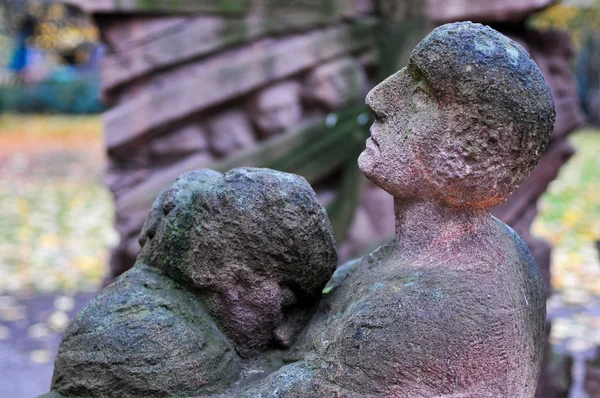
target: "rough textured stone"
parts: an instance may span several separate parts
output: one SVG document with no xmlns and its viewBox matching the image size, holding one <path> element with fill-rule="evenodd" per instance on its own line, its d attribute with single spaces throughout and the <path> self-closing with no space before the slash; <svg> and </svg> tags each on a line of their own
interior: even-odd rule
<svg viewBox="0 0 600 398">
<path fill-rule="evenodd" d="M 155 205 L 142 231 L 141 243 L 146 246 L 145 236 L 157 235 L 152 239 L 167 243 L 162 250 L 152 248 L 141 251 L 142 259 L 148 254 L 148 262 L 164 269 L 174 278 L 198 291 L 210 312 L 240 352 L 262 349 L 273 344 L 273 331 L 298 307 L 315 300 L 332 272 L 337 260 L 333 235 L 323 207 L 319 204 L 313 191 L 303 178 L 289 174 L 262 169 L 235 169 L 223 175 L 215 172 L 209 189 L 205 189 L 195 198 L 191 193 L 198 179 L 193 172 L 180 177 Z M 199 201 L 197 214 L 188 214 L 191 200 Z M 162 229 L 153 230 L 161 211 L 165 214 Z"/>
<path fill-rule="evenodd" d="M 300 85 L 294 81 L 287 81 L 261 90 L 253 99 L 251 106 L 254 121 L 260 132 L 263 138 L 282 133 L 291 127 L 298 124 L 302 116 L 302 107 L 300 101 Z"/>
<path fill-rule="evenodd" d="M 394 114 L 395 125 L 402 126 L 402 136 L 385 135 L 381 138 L 374 131 L 379 128 L 377 121 L 371 128 L 372 138 L 368 147 L 375 148 L 383 144 L 387 152 L 380 154 L 384 159 L 397 157 L 393 149 L 403 147 L 414 135 L 423 136 L 424 143 L 413 152 L 402 151 L 407 166 L 392 170 L 380 184 L 391 193 L 385 186 L 397 181 L 403 185 L 392 188 L 397 191 L 406 190 L 403 196 L 418 197 L 420 191 L 432 189 L 455 206 L 469 206 L 489 208 L 505 199 L 527 177 L 549 142 L 548 130 L 552 131 L 555 113 L 551 92 L 539 70 L 528 54 L 518 45 L 490 28 L 474 29 L 472 24 L 449 24 L 438 28 L 418 45 L 413 52 L 408 66 L 382 83 L 367 96 L 367 104 L 377 117 L 387 120 L 400 103 L 418 115 L 431 115 L 417 118 L 407 111 Z M 417 93 L 409 99 L 403 97 L 404 91 L 397 90 L 413 79 Z M 442 135 L 435 133 L 447 129 L 460 135 L 461 140 L 457 141 L 452 134 Z M 427 176 L 428 184 L 415 180 L 421 173 Z M 447 44 L 431 52 L 436 40 Z M 372 173 L 380 173 L 381 165 L 373 165 Z M 495 178 L 488 178 L 491 172 L 496 173 Z M 382 132 L 387 132 L 390 128 L 385 125 Z M 381 144 L 381 139 L 391 140 Z"/>
<path fill-rule="evenodd" d="M 550 91 L 538 68 L 523 49 L 492 29 L 471 23 L 457 23 L 438 28 L 414 49 L 408 67 L 389 77 L 369 93 L 366 101 L 376 117 L 366 149 L 358 160 L 364 175 L 395 197 L 396 239 L 363 259 L 322 304 L 295 348 L 294 357 L 304 359 L 273 373 L 258 384 L 230 392 L 230 396 L 258 396 L 276 391 L 280 397 L 341 396 L 457 397 L 533 397 L 543 355 L 545 323 L 545 293 L 541 276 L 527 246 L 509 227 L 489 215 L 490 207 L 502 200 L 527 176 L 549 141 L 554 120 L 554 107 Z"/>
<path fill-rule="evenodd" d="M 268 373 L 270 368 L 282 365 L 274 348 L 288 346 L 308 320 L 311 308 L 335 268 L 337 255 L 330 223 L 309 184 L 301 177 L 270 169 L 233 169 L 226 174 L 204 169 L 184 174 L 157 198 L 140 234 L 141 251 L 135 266 L 91 301 L 71 322 L 62 341 L 56 361 L 51 395 L 102 397 L 142 397 L 187 396 L 222 392 L 236 381 L 252 379 L 249 375 Z"/>
<path fill-rule="evenodd" d="M 492 206 L 503 200 L 525 179 L 544 151 L 552 132 L 555 114 L 551 93 L 538 68 L 523 49 L 492 29 L 471 23 L 447 24 L 435 30 L 416 47 L 406 68 L 386 80 L 369 93 L 366 101 L 376 117 L 366 149 L 359 159 L 359 166 L 368 177 L 395 197 L 397 251 L 384 251 L 372 263 L 368 258 L 341 289 L 345 326 L 358 328 L 353 333 L 339 333 L 332 324 L 323 337 L 323 353 L 331 352 L 340 361 L 345 385 L 370 392 L 389 393 L 402 391 L 409 396 L 434 396 L 448 394 L 475 396 L 531 397 L 534 392 L 541 363 L 544 338 L 545 294 L 539 272 L 525 244 L 512 230 L 486 214 Z M 371 368 L 364 353 L 382 351 L 390 363 Z M 369 373 L 368 384 L 355 381 L 360 371 Z M 345 355 L 341 356 L 331 348 L 336 337 Z M 401 320 L 417 318 L 417 323 L 395 327 Z M 353 280 L 361 282 L 362 294 L 351 288 Z M 381 343 L 392 336 L 402 339 L 394 344 Z M 354 339 L 354 351 L 348 348 Z"/>
<path fill-rule="evenodd" d="M 70 324 L 64 336 L 56 360 L 51 389 L 66 396 L 106 397 L 162 397 L 177 394 L 212 393 L 221 391 L 237 378 L 240 368 L 240 360 L 232 346 L 214 323 L 196 296 L 170 279 L 157 269 L 139 263 L 115 283 L 105 289 L 82 310 Z"/>
<path fill-rule="evenodd" d="M 539 70 L 524 50 L 492 29 L 471 23 L 458 23 L 437 28 L 413 52 L 408 66 L 372 89 L 366 100 L 376 119 L 358 165 L 366 176 L 394 197 L 396 239 L 357 262 L 349 263 L 334 273 L 325 298 L 300 336 L 296 338 L 336 261 L 332 232 L 322 207 L 306 181 L 292 175 L 261 169 L 237 169 L 224 174 L 205 169 L 185 174 L 159 195 L 140 235 L 141 250 L 136 267 L 108 289 L 106 295 L 141 274 L 142 285 L 127 290 L 137 305 L 138 290 L 148 289 L 146 275 L 155 275 L 175 288 L 181 287 L 208 312 L 244 359 L 233 356 L 231 371 L 223 370 L 226 380 L 194 387 L 198 395 L 221 393 L 227 397 L 388 396 L 411 397 L 533 397 L 541 365 L 545 327 L 545 293 L 543 283 L 529 249 L 513 230 L 489 214 L 490 208 L 507 197 L 534 167 L 551 136 L 555 114 L 551 93 Z M 291 349 L 272 354 L 281 359 L 258 378 L 244 378 L 245 361 L 263 361 L 267 349 L 292 345 Z M 67 391 L 68 380 L 80 380 L 64 361 L 54 391 Z M 127 301 L 107 302 L 98 313 L 106 311 L 114 317 L 130 308 Z M 97 313 L 93 304 L 77 322 L 85 326 Z M 179 332 L 191 333 L 191 328 L 178 321 L 172 323 Z M 162 309 L 180 312 L 181 297 L 173 307 L 158 305 Z M 139 306 L 143 308 L 161 297 L 156 294 Z M 96 353 L 93 343 L 83 353 Z M 129 336 L 119 331 L 117 342 Z M 73 341 L 82 334 L 71 332 Z"/>
</svg>

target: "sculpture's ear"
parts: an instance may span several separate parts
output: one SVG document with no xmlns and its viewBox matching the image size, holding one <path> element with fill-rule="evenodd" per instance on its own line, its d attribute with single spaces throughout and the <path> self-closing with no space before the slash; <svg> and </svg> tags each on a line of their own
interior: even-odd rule
<svg viewBox="0 0 600 398">
<path fill-rule="evenodd" d="M 165 198 L 169 189 L 169 188 L 162 190 L 154 202 L 151 210 L 148 216 L 143 225 L 139 238 L 139 244 L 143 248 L 146 242 L 154 237 L 156 233 L 159 224 L 165 214 L 163 210 Z"/>
</svg>

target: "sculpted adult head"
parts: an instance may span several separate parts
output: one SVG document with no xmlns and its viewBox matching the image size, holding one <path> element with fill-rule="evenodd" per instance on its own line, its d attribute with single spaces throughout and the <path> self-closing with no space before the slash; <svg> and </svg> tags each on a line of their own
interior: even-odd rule
<svg viewBox="0 0 600 398">
<path fill-rule="evenodd" d="M 397 198 L 422 198 L 453 206 L 486 210 L 501 202 L 527 177 L 545 149 L 553 130 L 555 111 L 551 92 L 536 64 L 521 46 L 489 27 L 469 22 L 460 22 L 441 26 L 428 35 L 413 51 L 407 67 L 389 77 L 369 92 L 366 103 L 376 117 L 366 149 L 359 158 L 359 167 L 368 178 Z"/>
<path fill-rule="evenodd" d="M 331 226 L 324 209 L 319 203 L 313 190 L 303 177 L 267 169 L 239 168 L 223 174 L 209 170 L 198 170 L 182 175 L 158 197 L 141 233 L 140 242 L 142 249 L 138 261 L 164 269 L 172 277 L 197 292 L 216 321 L 242 354 L 274 345 L 285 345 L 297 330 L 286 322 L 298 309 L 309 306 L 315 301 L 336 266 L 337 252 Z"/>
</svg>

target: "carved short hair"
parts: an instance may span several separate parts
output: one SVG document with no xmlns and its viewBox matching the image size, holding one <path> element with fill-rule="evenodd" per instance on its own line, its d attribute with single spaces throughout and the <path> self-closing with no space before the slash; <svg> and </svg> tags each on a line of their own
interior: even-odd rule
<svg viewBox="0 0 600 398">
<path fill-rule="evenodd" d="M 437 151 L 424 151 L 425 161 L 436 168 L 431 178 L 434 185 L 453 204 L 490 208 L 506 198 L 528 175 L 539 160 L 549 141 L 555 121 L 555 109 L 551 91 L 536 64 L 522 47 L 510 39 L 489 27 L 469 22 L 462 22 L 443 25 L 432 32 L 412 51 L 408 67 L 414 79 L 426 86 L 430 98 L 437 102 L 439 110 L 444 114 L 446 133 L 453 135 L 446 140 L 437 138 Z"/>
<path fill-rule="evenodd" d="M 238 168 L 224 174 L 206 169 L 197 170 L 183 174 L 157 198 L 141 232 L 140 241 L 142 248 L 139 260 L 164 269 L 176 279 L 182 280 L 194 288 L 210 290 L 223 285 L 223 278 L 243 278 L 235 271 L 250 271 L 288 287 L 303 297 L 317 297 L 337 264 L 337 251 L 331 225 L 326 213 L 308 182 L 301 176 L 268 169 Z"/>
</svg>

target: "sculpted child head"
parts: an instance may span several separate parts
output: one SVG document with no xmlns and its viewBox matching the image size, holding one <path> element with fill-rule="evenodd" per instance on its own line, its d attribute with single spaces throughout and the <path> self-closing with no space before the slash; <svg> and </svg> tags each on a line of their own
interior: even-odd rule
<svg viewBox="0 0 600 398">
<path fill-rule="evenodd" d="M 368 178 L 397 198 L 421 198 L 459 207 L 487 210 L 505 199 L 527 177 L 545 149 L 553 130 L 555 111 L 551 92 L 536 64 L 521 46 L 489 27 L 468 22 L 446 24 L 434 30 L 413 50 L 407 67 L 389 77 L 369 92 L 366 102 L 375 117 L 366 149 L 359 158 L 359 167 Z"/>
<path fill-rule="evenodd" d="M 333 272 L 337 261 L 337 252 L 331 226 L 324 209 L 319 203 L 313 190 L 303 177 L 267 169 L 239 168 L 223 174 L 210 170 L 197 170 L 182 175 L 171 186 L 159 195 L 141 232 L 140 241 L 142 249 L 137 260 L 163 269 L 172 277 L 198 293 L 215 320 L 241 353 L 249 352 L 287 341 L 290 336 L 281 336 L 277 328 L 296 309 L 312 304 Z"/>
</svg>

